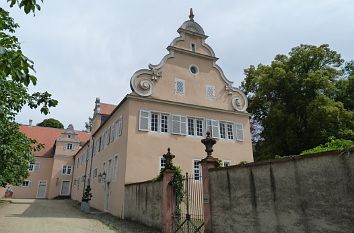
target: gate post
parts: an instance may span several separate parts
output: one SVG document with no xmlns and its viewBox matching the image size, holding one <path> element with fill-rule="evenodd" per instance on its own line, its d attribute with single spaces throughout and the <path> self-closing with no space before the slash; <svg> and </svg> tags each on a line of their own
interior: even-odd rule
<svg viewBox="0 0 354 233">
<path fill-rule="evenodd" d="M 172 160 L 175 156 L 170 153 L 170 148 L 168 148 L 168 153 L 163 155 L 163 156 L 166 160 L 166 164 L 165 169 L 163 172 L 162 189 L 162 209 L 163 233 L 173 233 L 173 223 L 174 203 L 174 197 L 173 188 L 171 184 L 171 182 L 175 173 L 174 171 L 170 169 L 172 166 Z"/>
<path fill-rule="evenodd" d="M 212 228 L 211 213 L 210 202 L 209 181 L 209 169 L 214 168 L 218 166 L 218 159 L 213 157 L 212 154 L 213 150 L 213 146 L 216 142 L 216 140 L 210 136 L 210 132 L 207 132 L 207 136 L 206 138 L 201 140 L 201 141 L 205 146 L 206 147 L 205 151 L 207 152 L 207 156 L 203 159 L 201 161 L 202 170 L 203 192 L 203 201 L 204 223 L 204 232 L 207 233 L 213 233 Z"/>
</svg>

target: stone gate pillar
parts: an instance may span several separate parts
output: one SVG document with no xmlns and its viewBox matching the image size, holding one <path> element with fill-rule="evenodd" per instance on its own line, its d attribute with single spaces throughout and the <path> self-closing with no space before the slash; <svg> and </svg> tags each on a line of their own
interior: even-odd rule
<svg viewBox="0 0 354 233">
<path fill-rule="evenodd" d="M 162 192 L 162 209 L 163 233 L 173 233 L 173 214 L 175 209 L 175 205 L 173 188 L 171 182 L 174 176 L 175 172 L 171 170 L 172 166 L 172 160 L 175 156 L 170 153 L 170 148 L 168 148 L 168 150 L 167 154 L 162 155 L 166 160 L 166 164 L 164 172 L 163 170 Z"/>
<path fill-rule="evenodd" d="M 209 169 L 214 168 L 218 166 L 218 159 L 213 157 L 212 155 L 213 149 L 213 145 L 216 144 L 216 140 L 210 136 L 210 132 L 207 132 L 207 136 L 206 138 L 201 140 L 201 141 L 205 146 L 206 147 L 205 151 L 207 152 L 207 156 L 203 159 L 201 161 L 202 172 L 203 190 L 203 203 L 204 221 L 204 225 L 205 233 L 212 233 L 212 228 L 211 213 L 210 202 L 209 181 Z"/>
</svg>

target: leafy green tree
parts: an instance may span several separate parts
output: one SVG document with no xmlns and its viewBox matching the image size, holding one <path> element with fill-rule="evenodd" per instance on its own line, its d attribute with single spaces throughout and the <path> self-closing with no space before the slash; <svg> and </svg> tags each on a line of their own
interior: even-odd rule
<svg viewBox="0 0 354 233">
<path fill-rule="evenodd" d="M 242 87 L 249 99 L 249 106 L 248 111 L 252 113 L 252 120 L 254 132 L 255 154 L 255 160 L 272 158 L 276 155 L 285 155 L 298 154 L 307 149 L 326 143 L 331 135 L 333 137 L 354 140 L 353 82 L 354 76 L 353 62 L 345 63 L 338 53 L 330 49 L 328 45 L 315 46 L 311 45 L 301 45 L 292 49 L 289 55 L 277 55 L 270 65 L 251 66 L 245 70 L 246 79 L 242 82 Z"/>
<path fill-rule="evenodd" d="M 48 118 L 37 124 L 37 126 L 46 127 L 54 128 L 58 128 L 63 129 L 64 127 L 62 123 L 58 120 L 52 118 Z"/>
<path fill-rule="evenodd" d="M 0 7 L 0 186 L 4 186 L 7 184 L 20 184 L 24 178 L 28 176 L 27 166 L 29 162 L 33 160 L 32 153 L 34 149 L 40 149 L 40 146 L 34 140 L 27 138 L 23 133 L 19 132 L 18 125 L 15 121 L 15 117 L 21 110 L 26 105 L 32 108 L 39 108 L 41 112 L 45 114 L 49 113 L 49 107 L 57 106 L 57 101 L 51 98 L 51 94 L 47 92 L 42 93 L 38 92 L 33 93 L 29 93 L 28 86 L 37 84 L 37 79 L 34 74 L 35 70 L 32 61 L 23 54 L 18 39 L 14 34 L 19 25 L 15 23 L 13 19 L 6 10 Z M 11 7 L 17 4 L 27 14 L 41 8 L 34 0 L 8 0 Z"/>
<path fill-rule="evenodd" d="M 331 137 L 329 142 L 328 142 L 323 145 L 322 144 L 314 148 L 303 151 L 301 154 L 309 154 L 322 152 L 336 150 L 342 150 L 354 147 L 354 141 L 342 139 L 336 139 L 333 137 Z"/>
</svg>

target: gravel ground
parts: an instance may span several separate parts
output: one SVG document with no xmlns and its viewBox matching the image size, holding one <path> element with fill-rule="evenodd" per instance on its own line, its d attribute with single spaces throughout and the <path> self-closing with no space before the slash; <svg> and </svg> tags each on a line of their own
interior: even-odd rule
<svg viewBox="0 0 354 233">
<path fill-rule="evenodd" d="M 32 200 L 28 199 L 24 200 L 16 199 L 10 203 L 4 204 L 0 204 L 0 233 L 62 233 L 66 232 L 75 233 L 95 232 L 106 233 L 111 233 L 115 232 L 122 233 L 153 233 L 160 232 L 135 223 L 117 219 L 117 218 L 105 213 L 88 214 L 80 212 L 78 204 L 70 200 Z"/>
</svg>

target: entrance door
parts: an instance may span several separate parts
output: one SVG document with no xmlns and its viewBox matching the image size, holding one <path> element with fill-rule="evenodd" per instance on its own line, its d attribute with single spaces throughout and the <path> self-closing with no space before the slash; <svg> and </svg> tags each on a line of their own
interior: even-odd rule
<svg viewBox="0 0 354 233">
<path fill-rule="evenodd" d="M 107 182 L 105 185 L 105 199 L 104 206 L 104 210 L 108 212 L 109 210 L 109 199 L 110 195 L 109 184 L 111 184 Z"/>
<path fill-rule="evenodd" d="M 70 195 L 70 181 L 62 181 L 61 194 L 62 195 L 66 196 Z"/>
<path fill-rule="evenodd" d="M 40 198 L 45 198 L 46 195 L 47 181 L 39 181 L 37 192 L 37 196 L 35 197 Z"/>
</svg>

